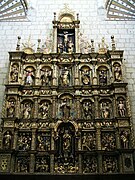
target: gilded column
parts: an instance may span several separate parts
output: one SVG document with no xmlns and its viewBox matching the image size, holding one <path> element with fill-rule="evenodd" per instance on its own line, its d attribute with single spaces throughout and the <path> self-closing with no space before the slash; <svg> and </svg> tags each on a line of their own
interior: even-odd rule
<svg viewBox="0 0 135 180">
<path fill-rule="evenodd" d="M 35 150 L 36 146 L 35 148 L 36 144 L 36 129 L 32 129 L 32 137 L 31 146 L 31 150 Z"/>
<path fill-rule="evenodd" d="M 35 156 L 36 155 L 32 154 L 30 156 L 30 173 L 33 173 L 34 172 L 35 160 Z"/>
<path fill-rule="evenodd" d="M 18 131 L 16 130 L 14 134 L 14 140 L 13 145 L 13 149 L 16 149 L 17 147 L 17 139 Z"/>
</svg>

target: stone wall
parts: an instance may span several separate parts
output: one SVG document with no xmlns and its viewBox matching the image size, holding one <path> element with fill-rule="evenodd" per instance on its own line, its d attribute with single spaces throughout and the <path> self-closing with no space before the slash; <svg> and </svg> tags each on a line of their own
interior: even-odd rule
<svg viewBox="0 0 135 180">
<path fill-rule="evenodd" d="M 106 12 L 104 8 L 104 0 L 79 0 L 81 1 L 75 0 L 49 0 L 47 1 L 43 0 L 34 1 L 35 3 L 28 8 L 30 8 L 28 12 L 27 19 L 25 22 L 0 22 L 0 67 L 0 111 L 2 108 L 4 93 L 4 89 L 5 91 L 4 85 L 7 79 L 7 74 L 9 61 L 8 60 L 8 51 L 14 51 L 16 47 L 17 36 L 21 36 L 23 43 L 27 40 L 30 34 L 32 40 L 31 40 L 34 45 L 35 43 L 35 50 L 37 46 L 37 39 L 40 38 L 43 44 L 46 39 L 52 31 L 53 12 L 59 13 L 62 8 L 64 7 L 64 3 L 68 3 L 69 7 L 76 13 L 79 13 L 80 23 L 81 21 L 80 30 L 88 40 L 94 39 L 96 50 L 98 46 L 98 42 L 100 42 L 102 37 L 105 37 L 107 43 L 110 47 L 111 41 L 111 35 L 114 35 L 115 37 L 117 49 L 124 50 L 124 63 L 125 79 L 128 84 L 128 88 L 132 114 L 134 127 L 135 127 L 135 61 L 135 21 L 108 21 L 106 17 Z"/>
</svg>

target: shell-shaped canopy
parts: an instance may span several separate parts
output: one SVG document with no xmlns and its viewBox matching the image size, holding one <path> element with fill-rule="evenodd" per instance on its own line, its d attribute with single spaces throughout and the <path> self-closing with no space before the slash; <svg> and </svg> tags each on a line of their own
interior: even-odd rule
<svg viewBox="0 0 135 180">
<path fill-rule="evenodd" d="M 27 1 L 25 0 L 0 0 L 0 21 L 22 21 L 26 19 L 26 13 L 28 8 L 27 5 Z"/>
<path fill-rule="evenodd" d="M 135 1 L 133 0 L 107 0 L 106 5 L 107 13 L 107 17 L 111 20 L 135 20 Z"/>
</svg>

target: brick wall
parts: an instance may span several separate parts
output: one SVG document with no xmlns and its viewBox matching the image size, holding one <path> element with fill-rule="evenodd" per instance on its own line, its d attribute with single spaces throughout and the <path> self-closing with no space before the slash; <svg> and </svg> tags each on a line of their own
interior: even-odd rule
<svg viewBox="0 0 135 180">
<path fill-rule="evenodd" d="M 74 13 L 79 13 L 81 23 L 80 30 L 89 40 L 94 39 L 96 48 L 102 37 L 105 37 L 107 43 L 110 45 L 111 39 L 111 35 L 114 35 L 115 37 L 117 48 L 118 49 L 124 50 L 124 58 L 125 74 L 126 82 L 128 82 L 128 87 L 134 126 L 135 128 L 135 21 L 108 21 L 106 18 L 106 12 L 103 4 L 104 0 L 67 0 L 47 0 L 49 1 L 41 0 L 37 0 L 39 1 L 34 1 L 34 5 L 30 9 L 28 13 L 28 20 L 25 22 L 0 22 L 0 82 L 0 111 L 1 109 L 3 100 L 4 92 L 4 83 L 6 83 L 7 74 L 8 70 L 8 51 L 12 51 L 16 49 L 17 36 L 22 36 L 23 42 L 27 40 L 30 34 L 33 43 L 37 45 L 37 39 L 41 38 L 43 43 L 51 31 L 52 29 L 53 12 L 59 13 L 60 10 L 64 7 L 64 3 L 68 3 L 70 8 L 76 12 Z"/>
</svg>

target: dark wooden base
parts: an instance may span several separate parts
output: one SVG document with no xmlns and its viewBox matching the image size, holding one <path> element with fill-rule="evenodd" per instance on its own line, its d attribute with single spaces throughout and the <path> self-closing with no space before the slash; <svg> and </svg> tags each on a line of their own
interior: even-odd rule
<svg viewBox="0 0 135 180">
<path fill-rule="evenodd" d="M 18 174 L 0 174 L 0 180 L 7 180 L 5 179 L 12 180 L 21 180 L 19 179 L 28 180 L 135 180 L 135 173 L 131 174 L 108 174 L 104 175 L 106 174 L 89 175 L 49 175 L 39 174 L 41 175 L 37 174 L 26 174 L 28 175 L 24 174 L 20 175 L 21 174 L 16 175 Z"/>
</svg>

